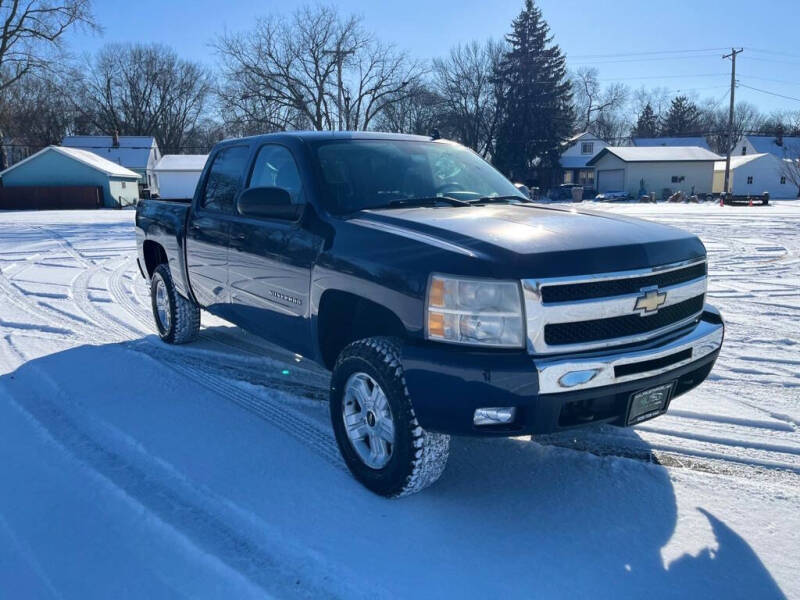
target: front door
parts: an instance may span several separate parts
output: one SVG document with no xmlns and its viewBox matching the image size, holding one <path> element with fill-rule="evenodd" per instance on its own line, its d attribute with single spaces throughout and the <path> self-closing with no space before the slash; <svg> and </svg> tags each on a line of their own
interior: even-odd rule
<svg viewBox="0 0 800 600">
<path fill-rule="evenodd" d="M 187 266 L 191 288 L 200 305 L 213 311 L 224 307 L 229 301 L 228 281 L 228 251 L 231 221 L 234 211 L 235 198 L 242 187 L 249 156 L 249 146 L 234 146 L 221 149 L 214 157 L 202 190 L 195 202 L 188 221 L 186 236 Z"/>
<path fill-rule="evenodd" d="M 298 221 L 237 216 L 232 220 L 228 275 L 231 297 L 231 319 L 245 328 L 279 343 L 292 351 L 306 355 L 311 351 L 310 318 L 309 306 L 311 269 L 322 243 L 321 237 L 304 228 L 302 215 Z M 306 195 L 296 162 L 288 148 L 275 144 L 268 144 L 261 147 L 256 157 L 247 187 L 279 187 L 289 192 L 293 203 L 305 205 Z"/>
</svg>

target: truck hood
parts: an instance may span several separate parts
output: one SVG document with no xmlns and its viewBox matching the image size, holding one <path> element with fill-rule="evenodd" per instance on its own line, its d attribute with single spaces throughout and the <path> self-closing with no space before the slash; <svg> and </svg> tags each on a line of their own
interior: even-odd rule
<svg viewBox="0 0 800 600">
<path fill-rule="evenodd" d="M 520 267 L 524 273 L 540 276 L 554 276 L 596 273 L 656 266 L 705 256 L 705 248 L 697 237 L 679 229 L 639 219 L 569 207 L 555 207 L 531 204 L 517 205 L 506 204 L 469 207 L 427 207 L 362 211 L 356 219 L 364 225 L 383 229 L 388 233 L 409 237 L 473 256 Z"/>
</svg>

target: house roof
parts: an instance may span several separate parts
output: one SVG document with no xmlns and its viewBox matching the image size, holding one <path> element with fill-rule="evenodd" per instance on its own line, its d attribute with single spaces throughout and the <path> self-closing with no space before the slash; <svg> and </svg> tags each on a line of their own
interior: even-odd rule
<svg viewBox="0 0 800 600">
<path fill-rule="evenodd" d="M 673 147 L 688 147 L 686 146 L 698 147 L 711 150 L 705 137 L 700 136 L 698 137 L 655 137 L 651 138 L 641 137 L 636 137 L 632 138 L 633 146 L 640 147 L 656 147 L 660 146 Z"/>
<path fill-rule="evenodd" d="M 593 155 L 587 155 L 583 156 L 562 156 L 559 161 L 562 168 L 569 169 L 581 168 L 585 167 Z"/>
<path fill-rule="evenodd" d="M 172 171 L 188 171 L 197 172 L 202 171 L 206 163 L 208 156 L 207 154 L 185 154 L 181 155 L 164 155 L 155 165 L 154 170 L 159 172 Z"/>
<path fill-rule="evenodd" d="M 103 158 L 91 152 L 75 148 L 67 148 L 59 146 L 49 146 L 18 162 L 0 173 L 0 177 L 23 164 L 33 160 L 37 157 L 47 152 L 54 151 L 73 159 L 110 176 L 120 177 L 134 179 L 140 179 L 140 175 L 118 164 Z"/>
<path fill-rule="evenodd" d="M 795 157 L 800 155 L 800 137 L 796 136 L 784 136 L 782 142 L 781 146 L 778 145 L 776 136 L 753 136 L 747 135 L 747 139 L 758 153 L 768 153 L 783 157 L 788 154 Z"/>
<path fill-rule="evenodd" d="M 767 153 L 758 153 L 760 154 L 755 154 L 740 156 L 741 155 L 731 156 L 730 167 L 731 169 L 735 169 L 743 165 L 770 155 Z M 721 160 L 716 162 L 714 168 L 715 171 L 725 171 L 726 160 Z"/>
<path fill-rule="evenodd" d="M 584 137 L 588 136 L 594 139 L 601 139 L 590 132 L 586 131 L 574 135 L 567 140 L 568 143 L 573 143 Z"/>
<path fill-rule="evenodd" d="M 145 169 L 148 165 L 151 150 L 158 147 L 153 136 L 119 136 L 119 147 L 114 146 L 112 136 L 66 136 L 62 142 L 62 146 L 81 149 L 92 152 L 106 159 L 128 168 L 139 169 Z"/>
<path fill-rule="evenodd" d="M 626 162 L 681 162 L 714 161 L 720 160 L 720 156 L 704 148 L 688 146 L 678 147 L 664 147 L 660 146 L 650 147 L 637 147 L 606 147 L 590 160 L 586 165 L 593 165 L 606 154 L 612 154 Z"/>
</svg>

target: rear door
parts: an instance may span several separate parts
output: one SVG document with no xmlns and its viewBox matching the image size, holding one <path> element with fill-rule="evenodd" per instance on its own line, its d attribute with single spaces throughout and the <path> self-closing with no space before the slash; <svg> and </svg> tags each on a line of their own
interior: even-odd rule
<svg viewBox="0 0 800 600">
<path fill-rule="evenodd" d="M 200 305 L 212 310 L 221 308 L 229 302 L 228 276 L 228 254 L 231 220 L 235 210 L 235 198 L 241 190 L 246 172 L 250 149 L 247 145 L 224 147 L 215 154 L 200 191 L 194 201 L 187 226 L 186 238 L 187 266 L 191 288 Z"/>
<path fill-rule="evenodd" d="M 234 218 L 231 230 L 229 265 L 229 279 L 231 294 L 230 318 L 236 323 L 255 333 L 281 343 L 285 347 L 297 353 L 308 354 L 310 350 L 310 332 L 309 303 L 311 270 L 323 239 L 303 226 L 303 216 L 296 221 L 238 216 Z M 289 149 L 283 145 L 269 143 L 260 147 L 257 153 L 247 187 L 279 187 L 289 192 L 293 203 L 306 205 L 307 195 L 296 160 Z"/>
</svg>

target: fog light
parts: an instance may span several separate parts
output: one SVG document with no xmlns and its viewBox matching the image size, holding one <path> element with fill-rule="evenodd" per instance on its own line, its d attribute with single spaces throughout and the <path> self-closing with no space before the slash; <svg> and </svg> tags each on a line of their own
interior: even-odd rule
<svg viewBox="0 0 800 600">
<path fill-rule="evenodd" d="M 587 369 L 589 370 L 573 371 L 564 374 L 559 380 L 559 384 L 561 387 L 568 388 L 587 383 L 596 377 L 601 371 L 600 369 Z"/>
<path fill-rule="evenodd" d="M 516 407 L 493 407 L 489 408 L 479 408 L 475 410 L 473 421 L 475 425 L 488 425 L 507 424 L 513 422 L 516 416 Z"/>
</svg>

